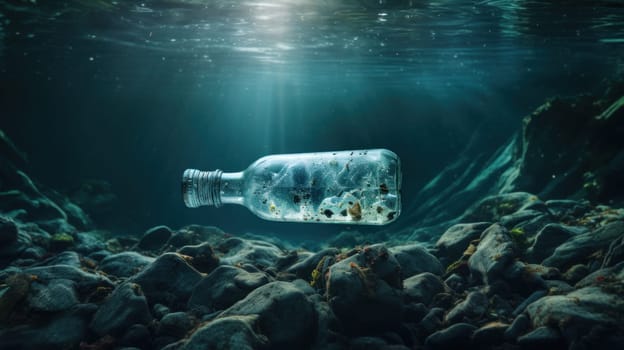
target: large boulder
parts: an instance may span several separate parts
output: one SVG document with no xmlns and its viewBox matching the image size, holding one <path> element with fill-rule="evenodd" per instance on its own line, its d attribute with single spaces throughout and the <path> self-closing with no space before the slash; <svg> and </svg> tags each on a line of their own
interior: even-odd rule
<svg viewBox="0 0 624 350">
<path fill-rule="evenodd" d="M 400 266 L 397 260 L 384 245 L 378 244 L 366 247 L 357 253 L 331 266 L 329 270 L 327 285 L 327 295 L 330 306 L 347 331 L 354 333 L 363 333 L 367 331 L 384 329 L 393 327 L 400 323 L 402 312 L 402 283 Z"/>
<path fill-rule="evenodd" d="M 440 276 L 444 270 L 439 260 L 433 255 L 428 252 L 425 248 L 418 244 L 410 244 L 408 245 L 395 246 L 388 250 L 395 256 L 401 267 L 402 277 L 405 278 L 413 276 L 420 273 L 429 272 Z"/>
<path fill-rule="evenodd" d="M 197 329 L 182 347 L 181 350 L 204 350 L 233 349 L 250 350 L 262 348 L 266 346 L 268 342 L 265 336 L 257 334 L 254 330 L 258 321 L 258 315 L 249 315 L 245 316 L 231 316 L 219 318 L 209 322 Z"/>
<path fill-rule="evenodd" d="M 438 250 L 438 256 L 444 256 L 447 260 L 454 261 L 460 258 L 467 247 L 470 241 L 479 238 L 482 232 L 492 224 L 484 221 L 477 223 L 467 223 L 457 224 L 452 226 L 442 234 L 436 243 L 436 247 Z"/>
<path fill-rule="evenodd" d="M 430 349 L 450 349 L 465 348 L 470 344 L 471 336 L 477 327 L 471 324 L 465 323 L 457 323 L 445 329 L 436 332 L 428 336 L 425 340 L 425 346 Z"/>
<path fill-rule="evenodd" d="M 67 279 L 54 279 L 45 284 L 37 282 L 36 281 L 31 283 L 28 299 L 28 303 L 31 309 L 38 311 L 49 312 L 56 312 L 69 309 L 79 303 L 76 291 L 76 283 Z"/>
<path fill-rule="evenodd" d="M 532 262 L 539 263 L 552 254 L 557 247 L 572 237 L 586 232 L 587 229 L 580 227 L 568 226 L 560 224 L 548 224 L 539 231 L 535 237 L 532 245 L 526 250 L 526 257 L 527 261 Z"/>
<path fill-rule="evenodd" d="M 181 308 L 185 306 L 195 286 L 201 280 L 202 275 L 185 261 L 181 256 L 175 253 L 166 253 L 159 257 L 138 274 L 132 277 L 130 281 L 140 285 L 147 299 L 150 304 L 160 303 L 168 305 L 174 308 Z"/>
<path fill-rule="evenodd" d="M 475 291 L 469 293 L 464 301 L 461 302 L 451 309 L 447 314 L 445 318 L 445 321 L 450 324 L 468 320 L 478 321 L 481 318 L 487 309 L 488 305 L 488 298 L 481 292 Z"/>
<path fill-rule="evenodd" d="M 563 269 L 584 261 L 591 254 L 600 249 L 607 248 L 611 242 L 624 234 L 624 222 L 619 220 L 607 224 L 593 231 L 582 234 L 576 235 L 555 249 L 552 254 L 541 263 L 546 266 L 551 266 Z"/>
<path fill-rule="evenodd" d="M 523 210 L 528 210 L 530 209 L 544 211 L 546 210 L 546 206 L 538 197 L 533 194 L 525 192 L 513 192 L 511 193 L 504 193 L 486 197 L 467 210 L 463 216 L 461 221 L 468 222 L 494 222 L 498 221 L 504 216 Z"/>
<path fill-rule="evenodd" d="M 561 333 L 571 342 L 580 338 L 596 327 L 603 327 L 609 329 L 621 329 L 624 319 L 624 303 L 622 299 L 623 290 L 621 281 L 614 283 L 601 282 L 597 285 L 585 287 L 564 295 L 556 295 L 543 297 L 529 305 L 526 310 L 534 327 L 539 327 L 556 325 Z"/>
<path fill-rule="evenodd" d="M 215 254 L 210 244 L 206 242 L 196 245 L 185 246 L 179 249 L 178 252 L 183 255 L 191 257 L 190 263 L 194 268 L 203 273 L 209 273 L 215 268 L 219 265 L 219 258 Z"/>
<path fill-rule="evenodd" d="M 411 302 L 429 304 L 433 299 L 435 295 L 444 291 L 447 289 L 444 282 L 437 276 L 427 271 L 404 280 L 404 292 L 407 299 Z"/>
<path fill-rule="evenodd" d="M 160 226 L 156 226 L 149 229 L 145 232 L 139 241 L 137 245 L 138 248 L 144 250 L 159 250 L 165 245 L 172 235 L 173 233 L 169 227 L 162 225 Z"/>
<path fill-rule="evenodd" d="M 41 324 L 35 324 L 4 329 L 0 330 L 0 342 L 3 350 L 34 349 L 44 349 L 59 350 L 79 347 L 80 343 L 86 339 L 89 333 L 88 326 L 89 320 L 97 308 L 94 304 L 78 304 L 54 317 L 46 320 Z"/>
<path fill-rule="evenodd" d="M 50 281 L 58 279 L 70 280 L 76 283 L 76 288 L 84 292 L 95 289 L 98 287 L 112 287 L 113 283 L 107 278 L 98 274 L 86 272 L 76 266 L 64 265 L 53 265 L 49 266 L 31 267 L 23 270 L 23 273 L 35 276 L 36 280 L 41 283 L 46 284 L 50 283 Z"/>
<path fill-rule="evenodd" d="M 128 251 L 106 256 L 99 264 L 99 269 L 111 275 L 118 277 L 130 277 L 140 272 L 147 266 L 154 262 L 155 259 L 151 257 L 145 256 L 136 252 Z"/>
<path fill-rule="evenodd" d="M 90 325 L 90 329 L 100 336 L 108 334 L 113 335 L 121 335 L 128 328 L 134 324 L 146 324 L 152 319 L 147 302 L 140 289 L 139 285 L 132 283 L 123 283 L 117 287 L 105 302 L 100 307 L 96 313 Z"/>
<path fill-rule="evenodd" d="M 246 296 L 254 289 L 269 282 L 267 275 L 261 272 L 248 272 L 240 268 L 226 265 L 222 265 L 217 268 L 199 282 L 194 288 L 188 303 L 188 308 L 197 312 L 206 313 L 224 309 L 229 307 Z"/>
<path fill-rule="evenodd" d="M 314 306 L 303 291 L 291 283 L 278 281 L 267 284 L 256 289 L 244 298 L 223 312 L 219 317 L 244 316 L 258 315 L 258 328 L 269 340 L 272 347 L 277 348 L 301 348 L 310 343 L 315 332 L 316 316 Z"/>
<path fill-rule="evenodd" d="M 502 225 L 494 224 L 484 231 L 475 252 L 470 257 L 468 261 L 468 267 L 473 273 L 481 277 L 485 283 L 494 280 L 500 276 L 508 265 L 512 262 L 516 255 L 516 250 L 514 242 L 506 229 Z"/>
</svg>

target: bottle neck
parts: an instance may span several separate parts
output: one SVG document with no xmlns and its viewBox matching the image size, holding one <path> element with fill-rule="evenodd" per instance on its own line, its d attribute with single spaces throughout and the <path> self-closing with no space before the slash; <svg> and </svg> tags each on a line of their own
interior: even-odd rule
<svg viewBox="0 0 624 350">
<path fill-rule="evenodd" d="M 183 199 L 187 207 L 212 206 L 219 207 L 223 204 L 231 203 L 238 204 L 243 204 L 243 172 L 229 173 L 225 173 L 220 170 L 210 171 L 202 171 L 194 169 L 188 169 L 184 172 L 182 186 Z"/>
</svg>

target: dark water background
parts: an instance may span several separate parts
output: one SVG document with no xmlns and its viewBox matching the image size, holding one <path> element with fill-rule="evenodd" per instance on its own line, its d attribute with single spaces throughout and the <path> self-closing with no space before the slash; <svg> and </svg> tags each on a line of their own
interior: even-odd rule
<svg viewBox="0 0 624 350">
<path fill-rule="evenodd" d="M 165 224 L 174 228 L 191 223 L 219 226 L 229 232 L 277 233 L 291 237 L 322 237 L 348 228 L 344 226 L 269 223 L 255 217 L 243 207 L 186 209 L 180 198 L 180 176 L 187 167 L 238 171 L 265 154 L 385 147 L 397 152 L 403 161 L 404 208 L 417 191 L 471 142 L 479 142 L 479 148 L 493 151 L 519 129 L 523 117 L 552 95 L 569 95 L 603 89 L 603 81 L 624 72 L 624 4 L 620 1 L 314 1 L 310 0 L 244 1 L 107 1 L 101 0 L 35 1 L 0 1 L 0 126 L 29 157 L 29 174 L 44 184 L 71 193 L 85 180 L 102 179 L 110 183 L 118 198 L 98 224 L 124 234 L 139 233 L 152 225 Z M 400 218 L 392 226 L 398 229 L 411 223 Z"/>
</svg>

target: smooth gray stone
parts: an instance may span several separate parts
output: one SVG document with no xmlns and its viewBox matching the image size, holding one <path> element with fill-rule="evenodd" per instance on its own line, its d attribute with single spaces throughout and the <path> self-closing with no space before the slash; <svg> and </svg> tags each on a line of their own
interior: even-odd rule
<svg viewBox="0 0 624 350">
<path fill-rule="evenodd" d="M 480 222 L 478 223 L 467 223 L 457 224 L 452 226 L 440 236 L 435 246 L 438 250 L 438 256 L 444 256 L 450 261 L 454 261 L 460 258 L 472 240 L 479 238 L 483 231 L 492 224 L 488 222 Z"/>
<path fill-rule="evenodd" d="M 100 336 L 108 334 L 115 335 L 120 335 L 124 333 L 126 329 L 135 324 L 146 324 L 152 320 L 146 300 L 138 284 L 126 282 L 118 286 L 104 303 L 100 307 L 96 313 L 90 325 L 90 329 Z"/>
<path fill-rule="evenodd" d="M 516 250 L 515 245 L 508 232 L 504 227 L 497 224 L 494 224 L 484 231 L 481 239 L 474 254 L 472 254 L 468 261 L 468 265 L 471 272 L 475 273 L 481 276 L 485 284 L 501 276 L 506 267 L 511 263 L 516 256 Z"/>
<path fill-rule="evenodd" d="M 428 304 L 430 303 L 435 295 L 446 290 L 446 287 L 443 281 L 437 276 L 429 272 L 425 272 L 411 277 L 403 281 L 404 287 L 404 292 L 408 300 L 412 302 Z"/>
<path fill-rule="evenodd" d="M 404 245 L 392 247 L 388 249 L 394 256 L 400 264 L 403 278 L 407 278 L 424 272 L 428 272 L 441 276 L 444 270 L 439 260 L 433 255 L 428 252 L 425 248 L 418 244 L 410 244 L 408 245 Z"/>
<path fill-rule="evenodd" d="M 46 312 L 56 312 L 70 309 L 70 308 L 79 303 L 78 297 L 76 291 L 76 283 L 70 280 L 64 279 L 56 279 L 49 281 L 47 285 L 36 282 L 31 283 L 28 298 L 28 305 L 34 310 Z"/>
<path fill-rule="evenodd" d="M 466 323 L 457 323 L 445 329 L 436 332 L 428 336 L 425 340 L 425 346 L 434 349 L 441 349 L 456 348 L 460 347 L 465 348 L 471 344 L 471 337 L 473 333 L 477 328 L 476 326 Z"/>
<path fill-rule="evenodd" d="M 130 277 L 142 271 L 147 266 L 154 262 L 156 258 L 149 257 L 133 251 L 127 251 L 107 256 L 102 259 L 98 266 L 100 270 L 117 277 Z"/>
<path fill-rule="evenodd" d="M 179 255 L 175 253 L 166 253 L 157 258 L 154 262 L 144 268 L 142 271 L 130 278 L 130 281 L 139 284 L 150 304 L 161 303 L 170 306 L 179 307 L 186 304 L 196 284 L 202 279 L 202 274 L 192 267 Z"/>
<path fill-rule="evenodd" d="M 272 346 L 278 348 L 297 348 L 309 344 L 314 334 L 313 329 L 315 316 L 315 310 L 313 304 L 302 291 L 287 282 L 278 281 L 266 284 L 256 289 L 244 298 L 223 312 L 219 317 L 254 315 L 258 315 L 258 325 L 269 340 Z"/>
<path fill-rule="evenodd" d="M 223 349 L 231 349 L 250 350 L 263 348 L 267 346 L 268 342 L 267 338 L 262 335 L 258 335 L 253 329 L 257 329 L 258 315 L 238 315 L 234 316 L 223 317 L 207 323 L 195 331 L 190 337 L 187 342 L 182 345 L 181 350 L 188 350 Z"/>
<path fill-rule="evenodd" d="M 449 324 L 460 322 L 465 318 L 472 319 L 479 319 L 484 314 L 487 309 L 488 303 L 488 298 L 481 292 L 475 291 L 469 293 L 464 301 L 461 302 L 448 312 L 444 320 Z"/>
</svg>

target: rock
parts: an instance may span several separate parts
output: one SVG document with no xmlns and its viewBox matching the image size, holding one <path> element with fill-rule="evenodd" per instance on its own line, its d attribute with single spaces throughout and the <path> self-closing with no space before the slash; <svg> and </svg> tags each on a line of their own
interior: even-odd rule
<svg viewBox="0 0 624 350">
<path fill-rule="evenodd" d="M 338 335 L 339 326 L 339 322 L 328 303 L 317 293 L 309 298 L 313 301 L 315 309 L 316 316 L 316 323 L 314 327 L 316 331 L 313 342 L 310 347 L 313 349 L 325 349 L 332 348 L 333 343 L 338 342 L 339 334 Z"/>
<path fill-rule="evenodd" d="M 488 316 L 495 317 L 500 320 L 506 320 L 510 319 L 512 315 L 513 309 L 510 302 L 509 297 L 502 297 L 498 294 L 494 294 L 490 299 L 488 312 Z"/>
<path fill-rule="evenodd" d="M 205 242 L 209 244 L 213 247 L 215 247 L 225 240 L 231 237 L 231 235 L 226 233 L 218 227 L 210 226 L 193 225 L 189 225 L 181 228 L 175 234 L 181 234 L 191 237 L 182 241 L 188 241 L 189 243 L 178 245 L 175 247 L 181 247 L 185 245 L 195 245 L 200 244 Z"/>
<path fill-rule="evenodd" d="M 24 188 L 17 190 L 11 190 L 4 192 L 0 192 L 0 212 L 8 212 L 23 208 L 24 212 L 20 217 L 24 221 L 34 222 L 32 221 L 44 222 L 49 220 L 60 219 L 67 220 L 67 216 L 60 207 L 39 192 L 27 175 L 19 171 L 15 172 L 22 178 Z"/>
<path fill-rule="evenodd" d="M 624 282 L 624 262 L 622 262 L 612 267 L 604 268 L 598 270 L 586 276 L 576 283 L 575 288 L 581 288 L 586 287 L 594 285 L 599 285 L 606 286 L 614 282 Z"/>
<path fill-rule="evenodd" d="M 463 277 L 457 274 L 451 274 L 450 276 L 446 278 L 445 283 L 450 288 L 457 293 L 461 293 L 465 290 L 466 286 L 466 282 Z"/>
<path fill-rule="evenodd" d="M 0 276 L 1 285 L 0 283 L 0 325 L 4 325 L 5 322 L 9 320 L 11 315 L 15 308 L 21 304 L 22 300 L 24 300 L 28 294 L 30 289 L 31 279 L 30 275 L 23 274 L 18 272 L 16 273 L 7 272 L 6 276 Z"/>
<path fill-rule="evenodd" d="M 528 262 L 540 262 L 552 254 L 557 247 L 572 237 L 587 232 L 587 229 L 580 227 L 576 227 L 559 224 L 548 224 L 539 231 L 535 237 L 532 246 L 527 249 L 526 258 Z"/>
<path fill-rule="evenodd" d="M 175 338 L 183 338 L 188 331 L 193 327 L 194 323 L 192 319 L 184 312 L 173 312 L 175 313 L 170 313 L 164 316 L 160 321 L 157 333 L 159 335 L 167 335 L 171 336 Z"/>
<path fill-rule="evenodd" d="M 533 209 L 543 211 L 547 210 L 545 204 L 536 196 L 532 194 L 524 192 L 514 192 L 510 193 L 505 193 L 487 197 L 482 200 L 466 211 L 461 220 L 464 222 L 496 222 L 503 216 L 511 214 L 520 210 Z"/>
<path fill-rule="evenodd" d="M 209 243 L 202 243 L 202 244 L 191 246 L 185 246 L 179 249 L 178 253 L 188 256 L 192 257 L 190 262 L 193 267 L 199 271 L 203 273 L 209 273 L 215 268 L 219 265 L 219 258 L 215 254 L 212 248 Z"/>
<path fill-rule="evenodd" d="M 578 264 L 574 265 L 567 270 L 563 275 L 564 280 L 570 283 L 570 284 L 574 284 L 576 283 L 589 274 L 589 270 L 586 265 Z"/>
<path fill-rule="evenodd" d="M 551 216 L 548 214 L 544 214 L 535 217 L 529 220 L 521 222 L 514 226 L 510 231 L 513 232 L 518 232 L 519 229 L 523 232 L 523 236 L 527 238 L 533 237 L 542 229 L 549 224 L 553 223 Z"/>
<path fill-rule="evenodd" d="M 317 268 L 317 266 L 321 260 L 327 256 L 333 257 L 339 254 L 341 252 L 336 248 L 326 248 L 304 259 L 304 260 L 294 264 L 287 269 L 287 272 L 295 274 L 298 278 L 307 279 L 311 279 L 312 271 Z"/>
<path fill-rule="evenodd" d="M 585 201 L 565 200 L 549 200 L 545 202 L 548 209 L 558 220 L 562 221 L 573 218 L 578 218 L 589 212 L 590 208 L 589 202 Z"/>
<path fill-rule="evenodd" d="M 4 266 L 4 265 L 13 260 L 22 254 L 26 249 L 30 248 L 33 244 L 31 236 L 25 232 L 19 231 L 17 237 L 12 243 L 2 244 L 0 246 L 0 267 Z"/>
<path fill-rule="evenodd" d="M 474 273 L 482 277 L 485 283 L 499 277 L 508 265 L 512 262 L 515 257 L 515 246 L 507 230 L 502 226 L 495 224 L 484 231 L 475 253 L 471 255 L 468 261 L 468 267 Z"/>
<path fill-rule="evenodd" d="M 215 249 L 222 253 L 221 260 L 223 264 L 233 265 L 244 264 L 251 264 L 261 268 L 266 268 L 275 264 L 279 258 L 283 256 L 284 252 L 278 247 L 270 243 L 257 240 L 245 240 L 238 238 L 230 238 L 225 241 Z"/>
<path fill-rule="evenodd" d="M 134 324 L 127 329 L 124 334 L 119 340 L 119 345 L 123 346 L 127 349 L 130 347 L 134 347 L 138 349 L 147 349 L 152 348 L 152 338 L 149 330 L 146 325 L 140 324 Z"/>
<path fill-rule="evenodd" d="M 23 273 L 36 276 L 35 278 L 41 283 L 46 284 L 53 280 L 60 279 L 67 279 L 76 283 L 76 289 L 84 292 L 95 289 L 98 287 L 112 287 L 113 283 L 107 278 L 100 275 L 86 272 L 75 266 L 63 265 L 51 265 L 53 266 L 32 267 L 24 269 Z"/>
<path fill-rule="evenodd" d="M 266 337 L 257 334 L 253 331 L 258 318 L 257 314 L 247 316 L 235 316 L 223 317 L 207 323 L 198 329 L 180 349 L 185 350 L 225 349 L 235 349 L 248 350 L 257 349 L 265 347 L 268 343 Z"/>
<path fill-rule="evenodd" d="M 466 348 L 470 343 L 472 333 L 478 328 L 476 326 L 466 323 L 457 323 L 445 329 L 436 332 L 428 336 L 425 341 L 425 347 L 432 349 L 443 349 Z"/>
<path fill-rule="evenodd" d="M 584 261 L 588 256 L 597 250 L 607 247 L 611 242 L 624 234 L 624 221 L 614 221 L 603 226 L 594 231 L 575 236 L 555 249 L 552 255 L 543 261 L 542 264 L 548 266 L 553 266 L 559 268 L 565 268 Z"/>
<path fill-rule="evenodd" d="M 538 290 L 533 293 L 528 297 L 521 303 L 519 304 L 513 312 L 513 316 L 517 316 L 524 312 L 527 306 L 545 296 L 549 293 L 548 292 L 544 290 Z"/>
<path fill-rule="evenodd" d="M 612 266 L 620 262 L 624 261 L 624 235 L 623 235 L 611 242 L 602 262 L 602 266 L 603 268 L 607 267 Z"/>
<path fill-rule="evenodd" d="M 544 211 L 534 210 L 520 210 L 511 214 L 501 217 L 499 221 L 501 225 L 505 226 L 506 228 L 510 230 L 515 227 L 526 224 L 536 218 L 544 215 Z"/>
<path fill-rule="evenodd" d="M 512 286 L 515 292 L 522 295 L 527 295 L 539 289 L 545 289 L 546 281 L 555 278 L 560 278 L 560 274 L 557 269 L 535 264 L 526 264 L 516 259 L 503 273 L 504 280 Z"/>
<path fill-rule="evenodd" d="M 139 241 L 137 245 L 138 248 L 144 250 L 151 250 L 156 251 L 161 249 L 167 242 L 171 237 L 173 233 L 169 227 L 163 225 L 161 226 L 156 226 L 149 229 L 145 232 Z"/>
<path fill-rule="evenodd" d="M 454 261 L 460 258 L 471 240 L 478 239 L 482 232 L 492 224 L 484 221 L 479 223 L 457 224 L 451 227 L 445 232 L 439 238 L 435 245 L 438 250 L 438 256 L 444 256 L 449 261 Z"/>
<path fill-rule="evenodd" d="M 150 304 L 161 303 L 176 308 L 180 308 L 186 304 L 196 284 L 201 280 L 202 276 L 199 272 L 189 265 L 180 255 L 173 253 L 167 253 L 162 255 L 136 275 L 129 280 L 140 285 L 147 299 Z"/>
<path fill-rule="evenodd" d="M 92 304 L 79 304 L 55 317 L 48 320 L 40 325 L 36 325 L 19 326 L 12 328 L 0 330 L 0 343 L 3 349 L 59 349 L 78 348 L 80 342 L 86 338 L 88 334 L 88 321 L 95 311 L 97 307 Z"/>
<path fill-rule="evenodd" d="M 474 291 L 469 293 L 464 301 L 461 302 L 448 312 L 444 321 L 450 324 L 460 322 L 465 319 L 477 320 L 484 314 L 488 306 L 488 299 L 484 294 L 478 291 Z"/>
<path fill-rule="evenodd" d="M 573 287 L 569 284 L 563 281 L 557 280 L 549 280 L 545 281 L 545 288 L 548 292 L 551 295 L 566 294 L 574 290 L 574 287 Z"/>
<path fill-rule="evenodd" d="M 503 336 L 505 340 L 511 341 L 515 341 L 519 336 L 523 334 L 529 329 L 530 325 L 530 320 L 526 314 L 519 314 L 514 320 L 510 326 L 506 330 Z"/>
<path fill-rule="evenodd" d="M 90 218 L 80 207 L 73 203 L 68 199 L 63 197 L 61 201 L 57 201 L 60 205 L 62 210 L 66 213 L 68 223 L 73 226 L 81 230 L 87 230 L 92 228 L 93 224 Z"/>
<path fill-rule="evenodd" d="M 491 322 L 476 330 L 472 335 L 472 343 L 482 345 L 490 345 L 501 344 L 504 340 L 504 334 L 509 327 L 509 325 L 505 323 L 499 322 Z"/>
<path fill-rule="evenodd" d="M 242 269 L 231 266 L 224 265 L 218 267 L 196 284 L 187 306 L 191 310 L 207 313 L 227 308 L 248 295 L 253 290 L 269 282 L 269 280 L 265 273 L 258 272 L 250 273 Z"/>
<path fill-rule="evenodd" d="M 408 245 L 396 246 L 389 249 L 389 250 L 395 257 L 399 263 L 401 268 L 402 276 L 404 278 L 410 277 L 423 272 L 429 272 L 440 276 L 445 271 L 437 258 L 431 254 L 419 244 L 410 244 Z"/>
<path fill-rule="evenodd" d="M 117 287 L 106 301 L 100 307 L 94 316 L 89 328 L 100 336 L 108 334 L 113 335 L 120 335 L 124 333 L 126 329 L 134 324 L 146 324 L 152 320 L 146 300 L 141 291 L 139 285 L 134 283 L 123 283 Z"/>
<path fill-rule="evenodd" d="M 402 283 L 400 265 L 393 255 L 381 244 L 364 247 L 357 253 L 331 266 L 329 270 L 329 276 L 327 284 L 327 297 L 330 305 L 335 314 L 343 323 L 350 333 L 358 333 L 373 329 L 380 330 L 391 328 L 400 323 L 402 306 Z"/>
<path fill-rule="evenodd" d="M 428 334 L 432 333 L 441 327 L 444 317 L 445 310 L 443 308 L 435 307 L 430 309 L 428 313 L 423 317 L 419 324 L 420 327 Z"/>
<path fill-rule="evenodd" d="M 142 271 L 147 266 L 153 263 L 155 259 L 136 252 L 129 251 L 106 256 L 99 264 L 98 268 L 108 274 L 118 277 L 130 277 Z"/>
<path fill-rule="evenodd" d="M 50 242 L 50 251 L 62 251 L 71 247 L 74 245 L 74 238 L 70 234 L 62 232 L 64 233 L 57 233 L 52 236 Z"/>
<path fill-rule="evenodd" d="M 310 343 L 314 334 L 313 328 L 316 318 L 314 307 L 303 292 L 291 283 L 276 281 L 257 288 L 244 298 L 223 312 L 219 317 L 254 315 L 258 315 L 258 326 L 262 334 L 266 335 L 272 347 L 277 348 L 299 348 Z"/>
<path fill-rule="evenodd" d="M 559 332 L 555 329 L 544 326 L 537 328 L 530 332 L 522 336 L 518 337 L 517 342 L 520 345 L 524 347 L 533 349 L 534 348 L 544 349 L 549 348 L 563 348 L 564 344 L 563 340 Z"/>
<path fill-rule="evenodd" d="M 170 309 L 166 306 L 158 303 L 154 305 L 152 309 L 152 314 L 155 318 L 159 320 L 167 314 L 170 313 Z"/>
<path fill-rule="evenodd" d="M 55 219 L 51 219 L 42 221 L 36 221 L 37 225 L 43 230 L 47 232 L 56 234 L 57 233 L 62 233 L 70 235 L 73 239 L 78 230 L 72 225 L 68 223 L 66 219 L 60 218 Z"/>
<path fill-rule="evenodd" d="M 419 303 L 429 304 L 435 295 L 444 291 L 446 286 L 442 280 L 437 276 L 429 272 L 425 272 L 411 277 L 403 281 L 405 295 L 409 301 Z"/>
<path fill-rule="evenodd" d="M 86 255 L 95 252 L 100 251 L 105 249 L 105 245 L 103 240 L 96 231 L 90 232 L 80 232 L 76 233 L 76 240 L 74 249 L 78 252 Z"/>
<path fill-rule="evenodd" d="M 0 245 L 4 246 L 12 244 L 17 241 L 18 235 L 18 228 L 14 221 L 10 218 L 4 216 L 0 216 Z"/>
<path fill-rule="evenodd" d="M 576 340 L 596 326 L 616 327 L 624 322 L 624 304 L 621 297 L 623 291 L 620 282 L 611 283 L 604 281 L 598 286 L 591 286 L 578 289 L 566 295 L 546 296 L 534 302 L 527 307 L 526 311 L 535 327 L 557 325 L 560 331 L 569 342 Z"/>
<path fill-rule="evenodd" d="M 384 349 L 388 346 L 387 342 L 381 338 L 369 336 L 365 336 L 361 337 L 356 337 L 352 339 L 349 343 L 349 350 L 365 350 Z"/>
<path fill-rule="evenodd" d="M 89 258 L 96 261 L 100 261 L 109 256 L 113 254 L 110 251 L 106 250 L 99 250 L 88 255 Z"/>
<path fill-rule="evenodd" d="M 43 261 L 38 263 L 37 266 L 67 265 L 72 267 L 81 268 L 82 265 L 80 256 L 76 252 L 72 251 L 65 251 L 51 257 Z"/>
<path fill-rule="evenodd" d="M 28 298 L 28 303 L 31 309 L 38 311 L 49 312 L 55 312 L 67 310 L 79 303 L 75 289 L 76 283 L 70 280 L 62 279 L 55 279 L 50 281 L 47 285 L 33 281 L 30 286 L 30 290 Z"/>
</svg>

